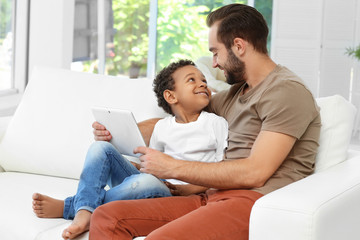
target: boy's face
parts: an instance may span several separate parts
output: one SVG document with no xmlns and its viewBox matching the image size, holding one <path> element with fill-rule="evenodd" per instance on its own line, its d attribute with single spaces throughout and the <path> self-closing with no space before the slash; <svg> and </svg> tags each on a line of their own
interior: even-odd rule
<svg viewBox="0 0 360 240">
<path fill-rule="evenodd" d="M 209 103 L 211 98 L 211 92 L 207 86 L 207 82 L 204 76 L 201 71 L 194 66 L 189 65 L 180 68 L 175 71 L 172 76 L 175 81 L 175 86 L 173 91 L 172 91 L 177 100 L 177 106 L 182 107 L 186 111 L 200 111 L 204 109 Z"/>
</svg>

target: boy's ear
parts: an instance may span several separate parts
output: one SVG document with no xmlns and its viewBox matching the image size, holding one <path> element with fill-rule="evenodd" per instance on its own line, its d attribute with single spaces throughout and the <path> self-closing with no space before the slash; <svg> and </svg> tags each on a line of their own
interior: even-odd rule
<svg viewBox="0 0 360 240">
<path fill-rule="evenodd" d="M 173 91 L 167 89 L 167 90 L 164 91 L 163 95 L 164 99 L 169 103 L 167 104 L 173 104 L 177 103 L 177 99 Z"/>
</svg>

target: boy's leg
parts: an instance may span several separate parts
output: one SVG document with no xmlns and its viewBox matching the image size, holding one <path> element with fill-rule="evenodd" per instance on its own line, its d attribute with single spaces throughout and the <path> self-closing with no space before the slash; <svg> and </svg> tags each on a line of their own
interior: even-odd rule
<svg viewBox="0 0 360 240">
<path fill-rule="evenodd" d="M 208 200 L 207 205 L 199 208 L 186 215 L 175 220 L 165 225 L 149 234 L 146 239 L 148 240 L 183 239 L 209 240 L 214 239 L 234 240 L 232 239 L 244 240 L 248 240 L 249 222 L 251 209 L 256 200 L 264 195 L 253 191 L 245 190 L 231 190 L 227 191 L 217 191 L 214 193 L 208 192 Z"/>
<path fill-rule="evenodd" d="M 84 167 L 81 174 L 77 192 L 75 196 L 65 199 L 64 210 L 64 219 L 73 219 L 77 211 L 81 209 L 91 212 L 98 206 L 102 204 L 106 193 L 104 188 L 108 182 L 119 184 L 127 177 L 134 174 L 139 174 L 139 171 L 126 159 L 108 142 L 97 141 L 91 145 L 86 156 Z M 117 179 L 112 181 L 111 179 Z"/>
<path fill-rule="evenodd" d="M 132 200 L 117 201 L 105 204 L 97 208 L 93 213 L 90 226 L 90 239 L 130 239 L 139 236 L 145 236 L 154 230 L 200 207 L 206 203 L 205 195 L 193 195 L 188 197 L 170 197 L 150 199 Z"/>
<path fill-rule="evenodd" d="M 120 184 L 108 190 L 105 195 L 104 202 L 106 203 L 118 200 L 126 200 L 141 199 L 163 197 L 168 197 L 172 195 L 168 187 L 164 184 L 165 183 L 154 176 L 154 175 L 143 173 L 132 175 L 128 177 Z"/>
<path fill-rule="evenodd" d="M 113 147 L 110 143 L 99 141 L 91 145 L 88 151 L 85 161 L 83 170 L 80 179 L 76 196 L 65 199 L 64 208 L 64 218 L 70 219 L 74 219 L 70 226 L 64 229 L 62 236 L 65 239 L 73 239 L 89 229 L 92 211 L 103 202 L 106 192 L 104 188 L 107 183 L 112 184 L 119 184 L 127 177 L 134 174 L 138 175 L 139 171 Z"/>
</svg>

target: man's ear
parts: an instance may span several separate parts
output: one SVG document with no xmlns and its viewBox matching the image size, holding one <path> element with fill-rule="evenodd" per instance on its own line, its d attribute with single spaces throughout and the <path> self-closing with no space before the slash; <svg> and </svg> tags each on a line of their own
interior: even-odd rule
<svg viewBox="0 0 360 240">
<path fill-rule="evenodd" d="M 163 96 L 166 101 L 170 104 L 174 104 L 177 103 L 177 99 L 174 92 L 170 90 L 168 90 L 168 89 L 164 91 Z"/>
<path fill-rule="evenodd" d="M 239 55 L 243 55 L 245 52 L 247 46 L 247 42 L 244 39 L 240 38 L 235 38 L 233 44 L 233 51 L 238 53 Z"/>
</svg>

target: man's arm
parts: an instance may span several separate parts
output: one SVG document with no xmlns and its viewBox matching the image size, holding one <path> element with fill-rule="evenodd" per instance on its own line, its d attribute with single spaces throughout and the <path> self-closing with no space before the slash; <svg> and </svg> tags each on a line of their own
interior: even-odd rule
<svg viewBox="0 0 360 240">
<path fill-rule="evenodd" d="M 143 137 L 145 142 L 146 146 L 149 146 L 150 139 L 155 125 L 161 118 L 152 118 L 154 119 L 149 119 L 138 123 L 138 126 Z"/>
<path fill-rule="evenodd" d="M 173 178 L 197 185 L 221 189 L 246 188 L 262 187 L 271 176 L 272 176 L 282 163 L 294 145 L 296 138 L 285 134 L 266 131 L 262 131 L 258 136 L 248 158 L 223 161 L 215 163 L 211 163 L 193 162 L 181 160 L 176 160 L 169 156 L 155 150 L 143 147 L 140 147 L 134 150 L 145 155 L 140 157 L 141 163 L 141 167 L 140 171 L 152 174 L 160 178 Z"/>
</svg>

